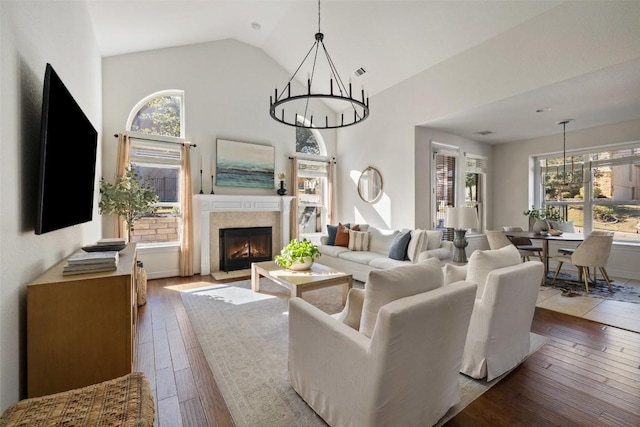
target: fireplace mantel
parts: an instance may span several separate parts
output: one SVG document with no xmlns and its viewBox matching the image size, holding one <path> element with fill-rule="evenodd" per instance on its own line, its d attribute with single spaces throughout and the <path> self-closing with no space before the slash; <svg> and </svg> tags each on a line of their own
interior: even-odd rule
<svg viewBox="0 0 640 427">
<path fill-rule="evenodd" d="M 210 222 L 209 217 L 212 212 L 254 212 L 275 211 L 280 212 L 281 240 L 281 245 L 284 246 L 289 242 L 290 230 L 290 215 L 291 201 L 295 198 L 290 196 L 270 196 L 248 195 L 200 195 L 194 195 L 194 208 L 198 210 L 200 214 L 200 256 L 201 274 L 206 275 L 211 273 L 210 230 Z"/>
</svg>

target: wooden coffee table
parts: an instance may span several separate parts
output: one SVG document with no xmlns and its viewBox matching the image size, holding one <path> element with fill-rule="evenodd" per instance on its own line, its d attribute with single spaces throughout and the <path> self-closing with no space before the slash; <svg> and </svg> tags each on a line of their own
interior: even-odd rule
<svg viewBox="0 0 640 427">
<path fill-rule="evenodd" d="M 295 271 L 283 269 L 273 261 L 264 261 L 266 262 L 252 263 L 251 270 L 251 277 L 252 289 L 255 293 L 259 291 L 259 280 L 260 276 L 266 277 L 278 284 L 289 289 L 291 293 L 291 297 L 301 297 L 303 291 L 308 291 L 338 285 L 343 285 L 342 300 L 343 305 L 346 303 L 347 295 L 352 286 L 353 280 L 351 274 L 344 273 L 327 266 L 315 263 L 312 266 L 309 270 L 301 271 Z"/>
</svg>

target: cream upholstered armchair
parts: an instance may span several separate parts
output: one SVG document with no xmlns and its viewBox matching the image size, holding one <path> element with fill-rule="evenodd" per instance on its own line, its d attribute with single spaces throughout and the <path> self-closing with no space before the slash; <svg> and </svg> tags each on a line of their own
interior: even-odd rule
<svg viewBox="0 0 640 427">
<path fill-rule="evenodd" d="M 477 286 L 466 282 L 459 282 L 443 287 L 441 266 L 426 261 L 418 264 L 371 272 L 365 287 L 359 331 L 298 298 L 291 298 L 289 305 L 289 373 L 292 387 L 330 426 L 362 426 L 433 425 L 454 405 L 459 402 L 458 371 Z M 355 299 L 350 299 L 349 304 L 356 304 Z M 385 284 L 390 293 L 384 292 Z"/>
<path fill-rule="evenodd" d="M 505 232 L 498 230 L 486 230 L 485 234 L 486 234 L 490 249 L 498 249 L 510 245 L 514 245 L 518 250 L 523 262 L 529 260 L 533 256 L 537 257 L 542 261 L 542 257 L 541 253 L 542 249 L 531 245 L 527 245 L 519 246 L 506 236 Z M 514 227 L 504 227 L 507 228 L 516 228 Z M 510 231 L 516 231 L 515 229 Z"/>
<path fill-rule="evenodd" d="M 530 347 L 530 331 L 538 295 L 539 285 L 544 273 L 544 265 L 539 261 L 528 261 L 526 262 L 499 268 L 489 271 L 484 282 L 482 294 L 476 299 L 466 340 L 462 363 L 461 372 L 474 378 L 486 378 L 487 382 L 516 367 L 528 355 Z"/>
<path fill-rule="evenodd" d="M 534 245 L 530 238 L 522 237 L 512 237 L 514 238 L 509 238 L 518 249 L 519 251 L 523 252 L 527 252 L 527 255 L 523 256 L 523 261 L 527 261 L 530 260 L 531 256 L 535 256 L 543 262 L 543 247 Z M 507 226 L 503 227 L 503 232 L 510 232 L 508 231 L 519 232 L 524 231 L 522 227 L 516 226 Z"/>
<path fill-rule="evenodd" d="M 584 241 L 571 253 L 562 253 L 552 258 L 557 264 L 552 283 L 554 283 L 561 268 L 564 263 L 569 263 L 575 265 L 578 269 L 580 277 L 584 280 L 586 293 L 589 293 L 589 268 L 594 267 L 594 282 L 595 280 L 595 270 L 599 269 L 608 285 L 610 291 L 612 290 L 610 280 L 605 268 L 608 262 L 613 242 L 613 232 L 594 231 L 586 237 Z"/>
</svg>

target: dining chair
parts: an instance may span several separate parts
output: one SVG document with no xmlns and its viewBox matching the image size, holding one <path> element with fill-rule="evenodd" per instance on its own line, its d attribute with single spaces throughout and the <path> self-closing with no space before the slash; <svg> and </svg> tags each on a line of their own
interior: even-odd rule
<svg viewBox="0 0 640 427">
<path fill-rule="evenodd" d="M 589 280 L 590 282 L 589 268 L 593 267 L 594 270 L 599 269 L 608 286 L 610 291 L 612 291 L 610 280 L 606 270 L 606 267 L 612 246 L 613 238 L 613 232 L 607 232 L 597 231 L 588 235 L 585 239 L 575 250 L 572 254 L 562 254 L 552 257 L 558 264 L 552 282 L 553 285 L 564 263 L 569 263 L 575 265 L 578 269 L 580 277 L 584 280 L 586 293 L 589 293 Z M 595 282 L 595 273 L 594 275 L 594 284 Z"/>
<path fill-rule="evenodd" d="M 529 261 L 531 256 L 536 256 L 536 253 L 533 251 L 518 248 L 507 236 L 503 231 L 497 230 L 487 230 L 485 233 L 489 242 L 489 249 L 498 249 L 503 248 L 510 245 L 516 246 L 521 257 L 523 262 L 525 261 Z"/>
<path fill-rule="evenodd" d="M 523 261 L 529 261 L 532 256 L 538 257 L 543 262 L 543 247 L 535 246 L 529 238 L 523 237 L 509 237 L 505 236 L 509 241 L 517 247 L 523 257 Z M 512 226 L 503 226 L 503 232 L 517 232 L 524 231 L 522 227 Z"/>
</svg>

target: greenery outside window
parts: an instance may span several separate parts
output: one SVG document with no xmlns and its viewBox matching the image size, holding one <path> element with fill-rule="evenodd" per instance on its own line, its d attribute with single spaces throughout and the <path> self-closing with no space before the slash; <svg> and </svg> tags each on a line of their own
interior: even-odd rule
<svg viewBox="0 0 640 427">
<path fill-rule="evenodd" d="M 560 211 L 563 219 L 573 221 L 577 231 L 587 234 L 594 230 L 603 230 L 614 231 L 614 241 L 631 241 L 640 242 L 640 143 L 595 148 L 586 152 L 572 153 L 564 163 L 563 157 L 555 156 L 538 157 L 536 162 L 539 170 L 538 181 L 542 204 L 557 207 Z"/>
<path fill-rule="evenodd" d="M 487 158 L 466 153 L 465 156 L 465 206 L 469 207 L 473 207 L 477 210 L 479 228 L 472 231 L 481 231 L 483 227 L 485 214 L 484 193 L 485 195 L 485 179 L 487 171 Z"/>
</svg>

